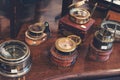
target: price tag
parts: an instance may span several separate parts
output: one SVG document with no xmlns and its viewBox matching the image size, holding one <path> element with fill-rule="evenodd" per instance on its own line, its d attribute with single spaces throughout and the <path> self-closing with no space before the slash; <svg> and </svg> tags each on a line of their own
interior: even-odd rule
<svg viewBox="0 0 120 80">
<path fill-rule="evenodd" d="M 86 26 L 85 25 L 81 25 L 82 28 L 86 28 Z"/>
<path fill-rule="evenodd" d="M 11 69 L 11 73 L 17 73 L 18 72 L 17 69 Z"/>
<path fill-rule="evenodd" d="M 33 45 L 36 44 L 36 41 L 33 41 Z"/>
<path fill-rule="evenodd" d="M 107 46 L 101 46 L 101 49 L 107 49 Z"/>
</svg>

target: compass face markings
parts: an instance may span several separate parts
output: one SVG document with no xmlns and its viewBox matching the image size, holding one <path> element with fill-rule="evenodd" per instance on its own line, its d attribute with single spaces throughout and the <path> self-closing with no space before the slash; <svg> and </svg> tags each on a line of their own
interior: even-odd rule
<svg viewBox="0 0 120 80">
<path fill-rule="evenodd" d="M 22 57 L 24 55 L 24 51 L 20 48 L 16 46 L 10 46 L 6 48 L 6 50 L 11 56 L 12 57 L 8 57 L 6 58 L 12 59 L 16 59 Z"/>
<path fill-rule="evenodd" d="M 26 54 L 27 50 L 27 48 L 23 45 L 15 42 L 11 43 L 13 42 L 10 43 L 6 43 L 2 45 L 1 45 L 0 49 L 0 53 L 1 57 L 5 58 L 6 59 L 12 59 L 10 60 L 14 59 L 18 59 L 21 58 Z"/>
</svg>

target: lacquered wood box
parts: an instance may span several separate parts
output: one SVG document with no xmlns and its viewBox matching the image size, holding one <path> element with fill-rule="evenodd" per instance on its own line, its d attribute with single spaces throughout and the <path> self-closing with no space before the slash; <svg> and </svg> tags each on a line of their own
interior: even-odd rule
<svg viewBox="0 0 120 80">
<path fill-rule="evenodd" d="M 105 51 L 100 49 L 97 49 L 92 43 L 92 41 L 89 46 L 88 58 L 94 61 L 102 61 L 100 62 L 107 61 L 108 60 L 112 52 L 113 48 L 110 49 Z"/>
<path fill-rule="evenodd" d="M 80 36 L 83 41 L 85 40 L 89 33 L 90 33 L 91 29 L 92 26 L 95 21 L 94 19 L 90 18 L 90 20 L 85 24 L 79 25 L 81 24 L 77 24 L 73 22 L 69 19 L 69 15 L 67 15 L 63 17 L 59 20 L 59 31 L 62 35 L 67 36 L 72 34 Z"/>
</svg>

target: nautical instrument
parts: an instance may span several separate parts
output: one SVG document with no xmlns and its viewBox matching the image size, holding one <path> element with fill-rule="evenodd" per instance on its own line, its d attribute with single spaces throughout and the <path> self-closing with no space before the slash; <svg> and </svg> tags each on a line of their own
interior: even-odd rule
<svg viewBox="0 0 120 80">
<path fill-rule="evenodd" d="M 51 52 L 50 57 L 50 58 L 52 62 L 53 63 L 57 65 L 58 66 L 66 67 L 70 66 L 75 63 L 78 53 L 76 50 L 77 46 L 78 45 L 82 42 L 81 41 L 80 37 L 73 35 L 70 36 L 61 38 L 60 38 L 56 40 L 55 44 L 56 45 L 52 47 L 50 51 Z M 74 37 L 74 41 L 73 39 Z"/>
<path fill-rule="evenodd" d="M 89 50 L 88 57 L 93 60 L 98 61 L 104 61 L 108 60 L 111 53 L 112 53 L 113 47 L 114 35 L 105 28 L 102 28 L 98 31 L 96 31 L 93 39 L 89 46 Z"/>
<path fill-rule="evenodd" d="M 40 23 L 37 23 L 29 26 L 27 31 L 25 33 L 25 41 L 30 45 L 38 45 L 45 41 L 47 39 L 47 35 L 48 34 L 44 33 L 45 28 L 44 24 Z"/>
<path fill-rule="evenodd" d="M 6 41 L 0 44 L 0 74 L 7 77 L 19 77 L 24 75 L 30 70 L 32 62 L 30 54 L 30 50 L 26 44 L 20 41 L 16 40 L 8 40 L 10 41 Z"/>
<path fill-rule="evenodd" d="M 83 24 L 87 23 L 90 19 L 90 15 L 89 11 L 85 10 L 87 9 L 79 8 L 74 8 L 70 10 L 69 16 L 70 20 L 74 22 L 75 23 L 79 24 Z"/>
</svg>

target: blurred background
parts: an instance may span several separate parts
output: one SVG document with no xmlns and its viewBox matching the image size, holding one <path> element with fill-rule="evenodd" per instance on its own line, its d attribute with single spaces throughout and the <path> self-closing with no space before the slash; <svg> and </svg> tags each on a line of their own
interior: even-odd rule
<svg viewBox="0 0 120 80">
<path fill-rule="evenodd" d="M 31 24 L 35 22 L 37 22 L 41 20 L 42 21 L 48 21 L 50 26 L 51 31 L 57 30 L 57 26 L 55 21 L 55 17 L 59 15 L 60 15 L 61 11 L 62 4 L 62 0 L 0 0 L 0 38 L 4 39 L 9 37 L 12 36 L 13 38 L 17 36 L 17 34 L 19 31 L 22 24 L 27 23 L 31 23 Z M 10 25 L 10 21 L 11 19 L 11 23 Z M 12 33 L 12 35 L 9 34 Z"/>
</svg>

